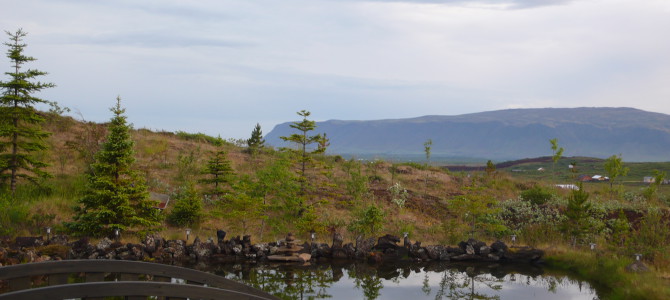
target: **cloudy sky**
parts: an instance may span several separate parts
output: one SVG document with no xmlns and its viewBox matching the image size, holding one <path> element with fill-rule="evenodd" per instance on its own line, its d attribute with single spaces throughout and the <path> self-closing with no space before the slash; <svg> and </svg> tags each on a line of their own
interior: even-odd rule
<svg viewBox="0 0 670 300">
<path fill-rule="evenodd" d="M 372 0 L 212 0 L 190 1 L 164 0 L 87 1 L 65 0 L 13 0 L 0 11 L 0 29 L 11 31 L 21 28 L 28 32 L 26 53 L 39 60 L 27 66 L 51 73 L 42 79 L 58 86 L 38 95 L 71 108 L 86 120 L 107 121 L 117 94 L 121 96 L 130 121 L 138 128 L 174 131 L 202 132 L 227 138 L 247 138 L 257 121 L 267 134 L 277 123 L 298 119 L 295 112 L 304 109 L 311 111 L 314 120 L 342 119 L 355 120 L 418 117 L 424 115 L 450 115 L 511 108 L 606 106 L 623 106 L 670 114 L 670 0 L 436 0 L 394 1 Z M 10 70 L 7 58 L 0 62 L 1 70 Z"/>
</svg>

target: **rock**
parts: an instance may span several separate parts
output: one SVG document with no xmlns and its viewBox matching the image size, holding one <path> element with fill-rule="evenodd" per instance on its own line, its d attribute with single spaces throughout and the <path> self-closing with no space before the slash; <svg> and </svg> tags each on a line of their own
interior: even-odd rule
<svg viewBox="0 0 670 300">
<path fill-rule="evenodd" d="M 414 244 L 410 245 L 410 249 L 409 252 L 411 257 L 417 258 L 421 255 L 419 252 L 420 249 L 422 249 L 421 244 L 421 242 L 417 241 Z"/>
<path fill-rule="evenodd" d="M 249 235 L 244 235 L 242 241 L 243 248 L 250 248 L 251 246 L 251 236 Z"/>
<path fill-rule="evenodd" d="M 491 244 L 490 248 L 492 253 L 497 253 L 501 254 L 505 253 L 508 249 L 508 246 L 503 242 L 498 240 L 498 241 L 495 242 Z"/>
<path fill-rule="evenodd" d="M 447 253 L 455 255 L 460 255 L 465 254 L 465 250 L 460 248 L 461 247 L 447 247 L 446 249 Z"/>
<path fill-rule="evenodd" d="M 625 269 L 627 272 L 634 273 L 645 273 L 650 271 L 650 269 L 641 261 L 636 261 L 631 264 L 626 266 Z"/>
<path fill-rule="evenodd" d="M 446 253 L 446 249 L 444 246 L 440 245 L 430 245 L 425 247 L 426 252 L 428 256 L 431 260 L 440 260 L 444 253 Z"/>
<path fill-rule="evenodd" d="M 237 244 L 239 245 L 233 245 L 232 250 L 234 255 L 242 255 L 243 253 L 243 249 L 242 245 Z"/>
<path fill-rule="evenodd" d="M 483 245 L 485 246 L 481 246 L 476 252 L 478 252 L 478 254 L 482 256 L 486 256 L 491 252 L 491 248 L 488 248 L 490 247 Z"/>
<path fill-rule="evenodd" d="M 467 255 L 473 255 L 475 254 L 475 250 L 473 246 L 469 244 L 466 244 L 466 246 L 465 251 Z"/>
<path fill-rule="evenodd" d="M 157 234 L 152 234 L 154 235 L 147 235 L 143 241 L 144 242 L 142 242 L 145 247 L 145 251 L 150 254 L 152 254 L 158 250 L 158 249 L 162 248 L 165 243 L 165 241 L 161 236 Z"/>
<path fill-rule="evenodd" d="M 331 257 L 334 259 L 347 259 L 349 256 L 345 250 L 344 248 L 334 248 L 336 249 L 332 249 L 332 252 Z"/>
<path fill-rule="evenodd" d="M 269 252 L 269 248 L 268 244 L 264 243 L 260 243 L 262 244 L 257 244 L 252 246 L 252 248 L 253 252 L 258 253 L 258 252 L 262 252 L 267 254 Z"/>
<path fill-rule="evenodd" d="M 370 263 L 374 264 L 381 263 L 383 260 L 382 254 L 378 252 L 370 252 L 367 258 L 367 262 Z"/>
<path fill-rule="evenodd" d="M 68 241 L 68 236 L 64 235 L 53 235 L 49 241 L 49 244 L 66 245 L 67 245 Z"/>
<path fill-rule="evenodd" d="M 354 243 L 348 243 L 343 246 L 343 250 L 345 251 L 347 257 L 350 258 L 355 258 L 356 256 L 356 249 L 353 244 Z"/>
<path fill-rule="evenodd" d="M 226 236 L 226 232 L 225 231 L 220 229 L 221 230 L 217 230 L 216 235 L 217 233 L 217 241 L 219 244 L 224 242 L 225 236 Z"/>
<path fill-rule="evenodd" d="M 336 232 L 334 233 L 333 234 L 333 239 L 332 246 L 333 248 L 337 247 L 341 248 L 343 244 L 343 240 L 342 235 Z"/>
<path fill-rule="evenodd" d="M 185 242 L 182 240 L 171 240 L 166 242 L 166 246 L 164 249 L 165 257 L 169 256 L 171 261 L 172 260 L 182 260 L 186 258 L 186 253 Z"/>
<path fill-rule="evenodd" d="M 357 258 L 365 258 L 367 255 L 372 249 L 375 244 L 375 239 L 373 238 L 363 239 L 359 237 L 356 241 L 356 245 L 355 256 Z"/>
<path fill-rule="evenodd" d="M 298 255 L 298 258 L 303 262 L 307 262 L 311 259 L 311 255 L 306 253 L 302 253 Z"/>
<path fill-rule="evenodd" d="M 332 251 L 330 247 L 325 243 L 320 243 L 322 244 L 318 244 L 315 250 L 317 259 L 318 258 L 323 257 L 331 257 Z M 341 246 L 340 249 L 342 249 Z"/>
<path fill-rule="evenodd" d="M 375 249 L 383 251 L 387 249 L 395 249 L 400 247 L 396 244 L 400 242 L 400 240 L 398 237 L 388 234 L 387 234 L 383 236 L 379 238 L 378 237 L 377 245 L 374 246 L 374 250 Z"/>
<path fill-rule="evenodd" d="M 101 240 L 100 240 L 96 246 L 96 249 L 100 251 L 102 251 L 106 253 L 109 249 L 113 241 L 106 237 Z"/>
<path fill-rule="evenodd" d="M 89 244 L 89 239 L 86 237 L 72 243 L 71 248 L 69 254 L 70 258 L 77 259 L 85 258 L 91 255 L 94 250 L 97 250 L 93 246 Z"/>
<path fill-rule="evenodd" d="M 509 251 L 504 254 L 504 259 L 508 261 L 525 262 L 535 262 L 542 258 L 544 254 L 544 251 L 538 249 L 528 248 L 517 248 L 513 251 Z"/>
<path fill-rule="evenodd" d="M 15 240 L 15 245 L 18 247 L 31 247 L 40 246 L 44 245 L 44 240 L 40 237 L 16 237 Z"/>
<path fill-rule="evenodd" d="M 19 258 L 22 263 L 29 263 L 36 262 L 39 256 L 35 253 L 35 251 L 31 249 L 20 253 Z"/>
<path fill-rule="evenodd" d="M 199 261 L 201 261 L 208 260 L 211 255 L 213 252 L 213 241 L 209 242 L 201 242 L 199 238 L 197 237 L 194 241 L 192 248 L 192 254 L 195 254 L 195 259 Z"/>
<path fill-rule="evenodd" d="M 301 246 L 302 248 L 303 249 L 298 252 L 302 253 L 311 253 L 312 251 L 312 245 L 310 243 L 306 242 L 304 242 Z"/>
<path fill-rule="evenodd" d="M 446 251 L 445 251 L 441 253 L 439 259 L 441 261 L 449 261 L 451 257 L 450 253 L 449 253 Z"/>
</svg>

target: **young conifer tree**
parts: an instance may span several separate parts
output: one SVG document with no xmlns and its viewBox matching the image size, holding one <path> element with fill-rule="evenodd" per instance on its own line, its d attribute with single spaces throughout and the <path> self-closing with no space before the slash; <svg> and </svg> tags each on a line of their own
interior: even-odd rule
<svg viewBox="0 0 670 300">
<path fill-rule="evenodd" d="M 571 243 L 574 247 L 579 241 L 585 237 L 589 230 L 588 218 L 591 207 L 591 203 L 588 201 L 589 195 L 584 189 L 582 183 L 580 182 L 577 189 L 573 190 L 569 198 L 565 213 L 566 219 L 563 225 L 563 229 L 571 238 Z"/>
<path fill-rule="evenodd" d="M 142 231 L 150 230 L 159 225 L 159 215 L 156 202 L 149 199 L 145 181 L 133 167 L 135 161 L 133 148 L 134 143 L 130 135 L 131 126 L 127 123 L 124 115 L 125 109 L 121 108 L 120 100 L 117 96 L 117 104 L 110 110 L 115 114 L 109 124 L 107 137 L 100 151 L 96 153 L 96 158 L 92 166 L 92 173 L 88 179 L 88 185 L 84 195 L 79 201 L 80 205 L 75 210 L 74 222 L 65 224 L 74 234 L 99 237 L 111 235 L 115 229 L 125 230 Z"/>
<path fill-rule="evenodd" d="M 51 134 L 43 130 L 42 124 L 45 120 L 37 112 L 34 105 L 43 104 L 49 104 L 50 102 L 33 96 L 33 94 L 47 88 L 55 87 L 53 83 L 42 83 L 33 79 L 48 73 L 32 69 L 22 70 L 22 65 L 37 59 L 23 54 L 26 44 L 21 43 L 27 34 L 20 29 L 14 33 L 6 32 L 10 38 L 10 42 L 3 43 L 8 47 L 7 56 L 11 61 L 13 70 L 4 74 L 11 76 L 9 81 L 0 81 L 0 88 L 2 92 L 0 96 L 0 182 L 10 181 L 10 190 L 14 195 L 18 179 L 22 178 L 37 184 L 39 179 L 52 176 L 42 169 L 49 165 L 37 157 L 37 152 L 47 149 L 46 138 Z"/>
<path fill-rule="evenodd" d="M 227 159 L 227 155 L 225 151 L 216 151 L 208 161 L 203 173 L 209 177 L 200 180 L 200 182 L 207 184 L 213 184 L 214 186 L 210 194 L 218 197 L 225 192 L 223 185 L 231 182 L 232 176 L 234 175 L 234 171 L 229 160 Z"/>
<path fill-rule="evenodd" d="M 258 125 L 258 122 L 252 131 L 251 136 L 247 141 L 247 146 L 248 146 L 247 150 L 250 155 L 254 155 L 258 153 L 264 146 L 265 141 L 263 138 L 262 131 L 259 123 Z"/>
<path fill-rule="evenodd" d="M 305 188 L 305 183 L 307 182 L 306 173 L 307 164 L 312 162 L 312 154 L 325 153 L 328 142 L 321 134 L 313 135 L 309 135 L 309 132 L 316 129 L 316 122 L 307 119 L 311 113 L 305 110 L 296 113 L 304 119 L 299 122 L 294 122 L 289 126 L 299 131 L 299 133 L 294 133 L 287 137 L 285 136 L 280 137 L 283 141 L 291 142 L 297 145 L 299 149 L 287 149 L 297 154 L 300 165 L 300 174 L 301 190 L 304 194 Z M 323 147 L 318 147 L 314 150 L 310 151 L 308 149 L 312 144 L 323 145 Z"/>
</svg>

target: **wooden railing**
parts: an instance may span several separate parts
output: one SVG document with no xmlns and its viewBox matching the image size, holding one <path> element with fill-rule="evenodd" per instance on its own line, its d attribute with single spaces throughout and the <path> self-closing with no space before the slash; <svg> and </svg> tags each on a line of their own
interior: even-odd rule
<svg viewBox="0 0 670 300">
<path fill-rule="evenodd" d="M 246 285 L 212 274 L 191 269 L 161 264 L 142 262 L 114 260 L 65 260 L 15 265 L 0 267 L 0 279 L 9 283 L 9 292 L 0 294 L 0 300 L 43 299 L 69 299 L 73 298 L 92 299 L 100 299 L 104 297 L 124 297 L 128 299 L 145 299 L 149 296 L 155 296 L 161 299 L 278 299 L 274 296 Z M 32 287 L 32 279 L 37 276 L 46 276 L 47 287 Z M 68 283 L 71 274 L 83 274 L 86 282 L 82 283 Z M 104 281 L 107 274 L 116 274 L 115 281 Z M 140 281 L 140 277 L 153 279 L 151 281 Z M 186 284 L 172 283 L 176 281 L 180 281 Z"/>
</svg>

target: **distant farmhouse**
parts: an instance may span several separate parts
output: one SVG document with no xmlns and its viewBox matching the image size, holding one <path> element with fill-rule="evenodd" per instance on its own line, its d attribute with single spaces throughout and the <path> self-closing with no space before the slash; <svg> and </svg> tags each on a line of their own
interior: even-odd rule
<svg viewBox="0 0 670 300">
<path fill-rule="evenodd" d="M 643 178 L 643 182 L 646 183 L 650 184 L 655 182 L 655 178 L 652 176 L 646 176 Z M 661 184 L 670 184 L 670 180 L 666 179 L 662 181 Z"/>
<path fill-rule="evenodd" d="M 609 177 L 604 176 L 600 175 L 592 175 L 594 176 L 586 175 L 581 175 L 578 177 L 578 181 L 583 182 L 592 182 L 609 181 Z"/>
</svg>

